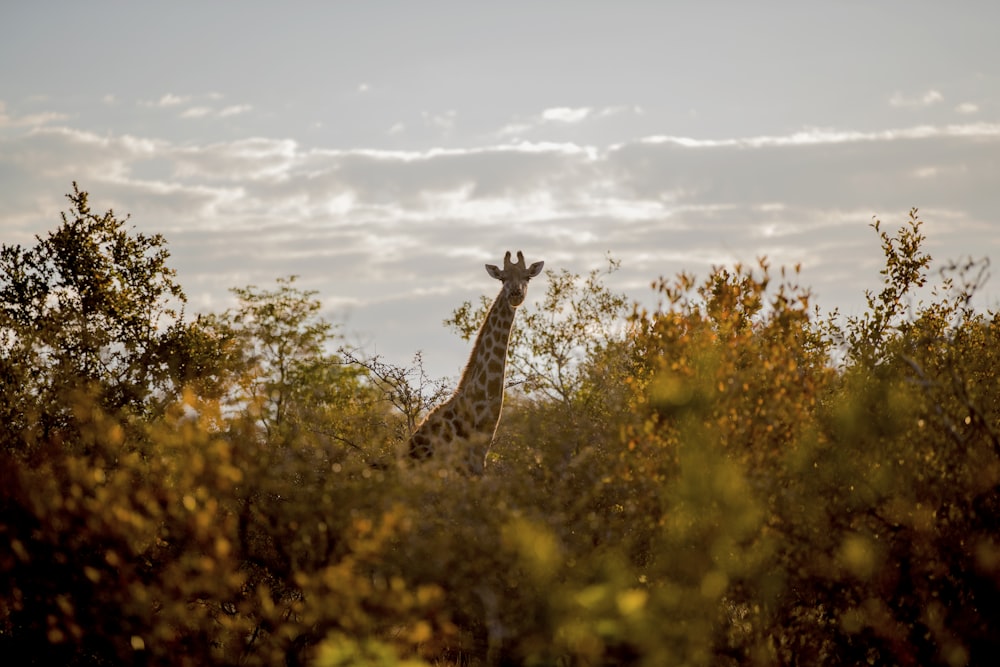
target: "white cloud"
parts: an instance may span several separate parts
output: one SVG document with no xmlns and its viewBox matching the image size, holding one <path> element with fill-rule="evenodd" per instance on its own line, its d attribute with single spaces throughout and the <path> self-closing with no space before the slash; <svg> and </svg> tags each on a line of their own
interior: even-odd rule
<svg viewBox="0 0 1000 667">
<path fill-rule="evenodd" d="M 66 114 L 55 112 L 42 112 L 20 116 L 8 114 L 6 110 L 6 105 L 3 100 L 0 100 L 0 128 L 27 128 L 43 126 L 53 122 L 66 120 L 70 117 Z"/>
<path fill-rule="evenodd" d="M 441 113 L 422 112 L 421 114 L 425 124 L 431 127 L 444 132 L 449 132 L 454 129 L 457 118 L 457 112 L 454 110 L 449 110 Z"/>
<path fill-rule="evenodd" d="M 225 99 L 221 93 L 212 92 L 198 96 L 188 95 L 179 95 L 168 92 L 155 101 L 140 101 L 139 105 L 143 107 L 165 109 L 175 109 L 181 107 L 186 107 L 178 114 L 181 119 L 214 118 L 223 118 L 246 113 L 252 111 L 252 106 L 245 104 L 236 104 L 219 107 L 218 103 Z"/>
<path fill-rule="evenodd" d="M 534 123 L 514 121 L 505 125 L 497 132 L 498 136 L 502 138 L 522 135 L 534 129 L 538 125 Z"/>
<path fill-rule="evenodd" d="M 897 107 L 927 107 L 942 102 L 944 99 L 943 95 L 937 90 L 931 89 L 918 96 L 909 97 L 898 91 L 893 93 L 889 100 L 890 106 Z"/>
<path fill-rule="evenodd" d="M 180 114 L 180 117 L 185 119 L 206 117 L 213 113 L 213 109 L 209 107 L 201 106 L 193 107 L 187 109 Z"/>
<path fill-rule="evenodd" d="M 349 327 L 381 331 L 392 307 L 399 316 L 422 308 L 421 330 L 403 342 L 413 352 L 440 338 L 440 321 L 460 301 L 494 289 L 480 266 L 518 248 L 556 268 L 585 271 L 600 265 L 607 250 L 624 261 L 620 285 L 639 285 L 682 268 L 701 273 L 711 264 L 770 256 L 774 261 L 803 262 L 824 306 L 840 305 L 879 278 L 876 267 L 868 275 L 856 269 L 878 261 L 878 247 L 867 226 L 873 214 L 900 221 L 911 206 L 923 207 L 933 256 L 945 258 L 973 252 L 1000 255 L 1000 243 L 991 231 L 1000 123 L 983 123 L 892 128 L 876 131 L 813 128 L 782 135 L 709 138 L 658 135 L 607 146 L 568 141 L 509 141 L 477 146 L 409 150 L 316 148 L 289 139 L 258 137 L 199 144 L 93 132 L 71 128 L 6 124 L 0 136 L 0 171 L 11 176 L 0 183 L 0 226 L 15 239 L 41 232 L 59 218 L 60 196 L 73 178 L 92 194 L 92 205 L 131 213 L 142 230 L 165 232 L 183 284 L 197 302 L 225 308 L 228 288 L 298 272 L 330 302 L 354 304 Z M 443 288 L 417 295 L 414 286 L 430 282 Z"/>
<path fill-rule="evenodd" d="M 955 111 L 961 114 L 974 114 L 979 112 L 979 106 L 973 103 L 966 102 L 958 105 L 955 107 Z"/>
<path fill-rule="evenodd" d="M 174 176 L 187 181 L 192 180 L 213 183 L 250 182 L 263 181 L 280 181 L 289 177 L 297 162 L 301 162 L 303 158 L 295 141 L 258 138 L 249 138 L 235 141 L 198 146 L 172 147 L 163 153 L 163 157 L 171 162 Z"/>
<path fill-rule="evenodd" d="M 626 113 L 637 115 L 643 114 L 644 110 L 639 105 L 631 106 L 618 105 L 598 108 L 590 107 L 551 107 L 534 116 L 516 118 L 502 127 L 497 131 L 496 136 L 502 138 L 522 136 L 528 133 L 546 128 L 577 125 Z"/>
<path fill-rule="evenodd" d="M 243 104 L 241 105 L 233 105 L 222 108 L 215 114 L 220 118 L 232 116 L 247 113 L 253 109 L 250 105 Z"/>
<path fill-rule="evenodd" d="M 578 107 L 574 108 L 568 107 L 555 107 L 543 110 L 541 114 L 541 118 L 546 121 L 568 123 L 576 123 L 582 121 L 592 114 L 592 109 L 589 107 Z"/>
<path fill-rule="evenodd" d="M 821 152 L 816 174 L 798 166 L 811 164 L 812 147 L 873 144 L 869 168 L 923 177 L 950 172 L 944 167 L 955 162 L 947 142 L 977 139 L 966 150 L 967 159 L 996 148 L 1000 124 L 973 123 L 956 125 L 918 126 L 872 132 L 814 129 L 783 135 L 714 139 L 661 135 L 604 147 L 568 142 L 516 142 L 465 148 L 436 148 L 406 151 L 377 149 L 334 150 L 305 148 L 293 140 L 260 137 L 198 145 L 183 145 L 128 135 L 104 135 L 67 128 L 37 129 L 4 148 L 22 168 L 86 174 L 89 178 L 143 181 L 149 165 L 157 165 L 155 180 L 184 187 L 252 188 L 260 202 L 240 204 L 300 211 L 305 216 L 334 212 L 345 221 L 361 212 L 368 219 L 473 219 L 497 222 L 508 216 L 524 220 L 570 219 L 585 216 L 624 220 L 666 219 L 686 206 L 742 202 L 770 215 L 783 210 L 782 206 L 812 197 L 823 188 L 833 196 L 852 196 L 844 189 L 862 187 L 858 165 L 845 163 L 836 152 Z M 990 177 L 988 162 L 980 178 Z M 977 173 L 973 163 L 967 173 Z"/>
<path fill-rule="evenodd" d="M 206 106 L 197 106 L 186 109 L 180 114 L 180 118 L 186 119 L 203 118 L 209 117 L 216 118 L 224 118 L 247 113 L 252 110 L 252 106 L 244 104 L 240 105 L 232 105 L 224 107 L 220 109 Z"/>
<path fill-rule="evenodd" d="M 643 113 L 642 107 L 618 105 L 604 107 L 597 109 L 590 107 L 558 107 L 548 108 L 542 111 L 540 119 L 546 122 L 565 123 L 569 124 L 578 123 L 588 119 L 599 118 L 606 118 L 628 112 L 638 115 Z"/>
<path fill-rule="evenodd" d="M 625 113 L 630 113 L 637 116 L 644 114 L 644 108 L 638 105 L 627 106 L 623 105 L 616 106 L 610 106 L 600 109 L 596 114 L 597 117 L 605 118 Z"/>
<path fill-rule="evenodd" d="M 754 148 L 792 146 L 802 146 L 847 143 L 874 142 L 926 139 L 944 137 L 971 137 L 992 138 L 1000 136 L 1000 123 L 970 123 L 972 124 L 925 125 L 869 132 L 820 128 L 812 128 L 785 135 L 765 135 L 753 137 L 718 139 L 703 139 L 666 135 L 654 135 L 642 138 L 639 142 L 650 144 L 673 144 L 687 148 L 712 148 L 735 147 Z"/>
<path fill-rule="evenodd" d="M 171 93 L 166 93 L 157 100 L 152 102 L 144 102 L 143 105 L 164 108 L 177 106 L 188 103 L 192 98 L 189 96 L 182 96 Z"/>
</svg>

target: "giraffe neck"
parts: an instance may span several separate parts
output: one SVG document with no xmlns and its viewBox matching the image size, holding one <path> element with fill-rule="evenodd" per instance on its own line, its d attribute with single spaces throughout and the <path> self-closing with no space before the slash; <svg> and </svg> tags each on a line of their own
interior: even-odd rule
<svg viewBox="0 0 1000 667">
<path fill-rule="evenodd" d="M 456 396 L 472 408 L 477 417 L 478 426 L 488 426 L 492 432 L 499 419 L 503 401 L 506 357 L 515 311 L 509 303 L 505 291 L 501 290 L 490 309 L 476 339 L 471 356 L 456 390 Z"/>
<path fill-rule="evenodd" d="M 447 456 L 458 456 L 462 465 L 472 474 L 481 474 L 499 422 L 503 402 L 506 356 L 515 312 L 508 301 L 505 291 L 501 289 L 477 335 L 469 361 L 453 396 L 429 413 L 410 438 L 409 455 L 415 459 L 426 459 L 436 455 L 439 450 Z"/>
</svg>

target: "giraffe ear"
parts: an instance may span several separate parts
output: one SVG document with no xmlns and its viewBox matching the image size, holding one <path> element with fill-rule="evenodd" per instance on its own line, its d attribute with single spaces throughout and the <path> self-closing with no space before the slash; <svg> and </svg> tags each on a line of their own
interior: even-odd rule
<svg viewBox="0 0 1000 667">
<path fill-rule="evenodd" d="M 496 265 L 486 264 L 485 267 L 489 275 L 494 278 L 499 280 L 503 280 L 502 272 Z"/>
<path fill-rule="evenodd" d="M 529 278 L 533 278 L 540 274 L 544 264 L 543 260 L 532 264 L 529 268 L 527 274 Z"/>
</svg>

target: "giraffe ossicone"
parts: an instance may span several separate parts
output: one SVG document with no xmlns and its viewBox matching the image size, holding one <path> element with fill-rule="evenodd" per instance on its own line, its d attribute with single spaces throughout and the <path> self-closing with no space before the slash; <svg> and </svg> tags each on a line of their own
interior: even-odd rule
<svg viewBox="0 0 1000 667">
<path fill-rule="evenodd" d="M 493 442 L 502 410 L 508 344 L 516 310 L 525 300 L 528 282 L 541 273 L 544 263 L 540 261 L 526 266 L 522 252 L 517 251 L 517 262 L 512 262 L 509 250 L 505 255 L 503 268 L 486 264 L 487 273 L 503 284 L 478 333 L 469 359 L 456 390 L 448 400 L 431 411 L 417 427 L 409 440 L 409 456 L 416 460 L 436 459 L 477 475 L 483 472 L 486 457 Z"/>
</svg>

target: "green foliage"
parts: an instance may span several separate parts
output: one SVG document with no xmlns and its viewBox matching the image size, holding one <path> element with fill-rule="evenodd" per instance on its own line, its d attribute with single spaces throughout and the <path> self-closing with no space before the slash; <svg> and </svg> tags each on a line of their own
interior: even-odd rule
<svg viewBox="0 0 1000 667">
<path fill-rule="evenodd" d="M 328 351 L 337 338 L 332 325 L 321 317 L 322 304 L 313 291 L 299 289 L 295 284 L 296 275 L 278 279 L 275 289 L 263 290 L 250 286 L 231 290 L 238 299 L 238 306 L 218 316 L 207 318 L 204 322 L 224 338 L 234 341 L 240 357 L 231 364 L 238 369 L 234 388 L 227 397 L 231 405 L 247 420 L 259 424 L 264 439 L 275 446 L 332 443 L 364 452 L 361 444 L 376 440 L 379 425 L 373 405 L 381 398 L 381 393 L 365 380 L 365 373 Z"/>
<path fill-rule="evenodd" d="M 527 394 L 540 394 L 546 400 L 554 400 L 569 404 L 580 402 L 587 403 L 621 377 L 606 378 L 592 367 L 603 355 L 621 341 L 623 320 L 629 306 L 627 298 L 622 294 L 612 292 L 602 282 L 604 276 L 611 274 L 618 269 L 619 262 L 610 258 L 607 271 L 593 270 L 585 277 L 564 270 L 546 273 L 546 291 L 542 302 L 536 307 L 524 307 L 511 334 L 508 372 L 513 384 Z M 479 307 L 474 309 L 471 302 L 466 302 L 444 321 L 467 341 L 476 335 L 493 301 L 484 296 Z"/>
<path fill-rule="evenodd" d="M 539 308 L 522 312 L 512 358 L 516 381 L 486 475 L 474 479 L 436 466 L 369 465 L 394 460 L 389 447 L 405 436 L 406 413 L 421 411 L 430 384 L 419 368 L 402 369 L 326 349 L 336 338 L 314 295 L 284 278 L 272 290 L 238 289 L 235 309 L 186 325 L 162 283 L 159 306 L 126 304 L 117 279 L 64 289 L 60 272 L 26 268 L 4 283 L 4 368 L 9 377 L 40 377 L 27 388 L 9 380 L 2 386 L 6 415 L 0 471 L 0 651 L 28 656 L 26 664 L 468 665 L 487 664 L 991 664 L 1000 624 L 1000 403 L 995 369 L 1000 367 L 1000 316 L 971 309 L 971 297 L 985 279 L 985 261 L 947 266 L 934 286 L 916 212 L 894 236 L 874 225 L 887 259 L 881 288 L 858 318 L 820 317 L 794 271 L 767 264 L 716 269 L 701 281 L 685 274 L 653 284 L 661 305 L 626 316 L 624 300 L 603 286 L 603 274 L 555 273 Z M 169 279 L 161 240 L 88 246 L 89 233 L 74 237 L 96 267 L 161 264 L 138 282 Z M 169 349 L 162 370 L 129 375 L 141 400 L 116 401 L 114 373 L 128 358 L 156 359 Z M 70 316 L 85 295 L 111 336 L 88 348 L 83 323 Z M 4 250 L 5 267 L 35 267 L 48 244 Z M 449 322 L 468 336 L 478 323 L 468 303 Z M 130 353 L 126 335 L 141 321 L 157 321 Z M 32 427 L 42 414 L 60 416 L 60 429 Z"/>
<path fill-rule="evenodd" d="M 166 263 L 168 256 L 163 236 L 131 233 L 111 211 L 99 216 L 89 206 L 87 193 L 74 186 L 69 213 L 63 213 L 61 225 L 30 248 L 4 244 L 0 250 L 0 376 L 4 400 L 1 417 L 7 428 L 3 442 L 5 447 L 26 451 L 50 441 L 72 437 L 76 420 L 70 408 L 80 394 L 95 398 L 102 409 L 144 418 L 159 414 L 187 384 L 197 383 L 202 393 L 220 392 L 229 372 L 225 343 L 198 325 L 183 321 L 184 294 Z"/>
<path fill-rule="evenodd" d="M 908 223 L 899 230 L 896 236 L 891 236 L 881 228 L 881 223 L 877 218 L 871 225 L 879 236 L 883 252 L 886 258 L 886 266 L 880 271 L 884 278 L 883 288 L 877 296 L 870 291 L 866 292 L 868 310 L 860 317 L 849 318 L 845 335 L 848 353 L 859 365 L 870 366 L 883 359 L 886 352 L 883 348 L 895 339 L 895 334 L 904 332 L 908 325 L 905 317 L 907 308 L 912 305 L 906 299 L 914 297 L 914 291 L 926 284 L 928 268 L 932 258 L 920 248 L 926 239 L 920 229 L 922 225 L 915 208 L 910 211 Z"/>
<path fill-rule="evenodd" d="M 413 432 L 423 414 L 438 404 L 451 390 L 446 378 L 432 379 L 423 367 L 422 352 L 416 352 L 410 366 L 405 366 L 388 363 L 378 356 L 368 357 L 343 347 L 339 350 L 347 362 L 361 369 L 370 385 L 381 394 L 383 405 L 389 410 L 382 424 L 398 440 L 406 440 Z"/>
</svg>

